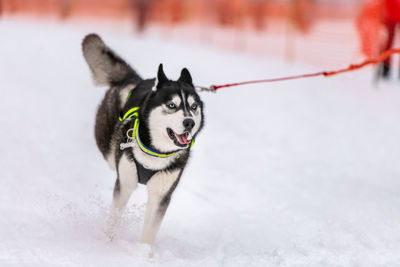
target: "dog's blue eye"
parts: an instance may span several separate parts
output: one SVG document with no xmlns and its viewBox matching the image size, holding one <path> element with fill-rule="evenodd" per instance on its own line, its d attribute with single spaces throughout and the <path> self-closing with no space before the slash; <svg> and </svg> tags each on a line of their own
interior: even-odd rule
<svg viewBox="0 0 400 267">
<path fill-rule="evenodd" d="M 177 106 L 173 103 L 169 103 L 171 104 L 168 104 L 168 107 L 171 109 L 173 109 Z"/>
<path fill-rule="evenodd" d="M 198 106 L 197 104 L 192 104 L 191 107 L 192 110 L 196 110 Z"/>
</svg>

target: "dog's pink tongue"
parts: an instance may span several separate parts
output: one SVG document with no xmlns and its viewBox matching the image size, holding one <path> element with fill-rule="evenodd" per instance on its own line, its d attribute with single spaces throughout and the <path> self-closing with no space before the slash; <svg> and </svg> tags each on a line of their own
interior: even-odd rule
<svg viewBox="0 0 400 267">
<path fill-rule="evenodd" d="M 182 134 L 180 135 L 175 133 L 175 136 L 180 144 L 187 144 L 191 142 L 191 140 L 190 142 L 187 138 L 187 134 Z"/>
</svg>

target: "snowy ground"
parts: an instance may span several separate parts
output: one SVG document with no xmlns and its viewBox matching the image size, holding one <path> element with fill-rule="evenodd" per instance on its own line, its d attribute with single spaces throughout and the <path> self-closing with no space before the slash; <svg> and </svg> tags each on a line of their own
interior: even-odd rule
<svg viewBox="0 0 400 267">
<path fill-rule="evenodd" d="M 138 243 L 143 217 L 146 192 L 142 186 L 134 194 L 115 241 L 108 242 L 103 233 L 115 177 L 98 151 L 93 138 L 93 125 L 96 108 L 106 89 L 94 87 L 80 51 L 80 42 L 86 32 L 97 31 L 107 43 L 126 58 L 145 77 L 153 77 L 160 62 L 164 63 L 166 74 L 175 79 L 182 67 L 188 67 L 198 85 L 202 85 L 302 73 L 316 70 L 311 67 L 214 49 L 206 46 L 168 41 L 152 36 L 134 37 L 123 31 L 112 31 L 108 28 L 50 24 L 0 19 L 0 145 L 2 152 L 0 159 L 0 266 L 226 266 L 400 266 L 400 84 L 393 82 L 372 86 L 371 69 L 333 77 L 224 89 L 216 94 L 202 94 L 206 107 L 206 127 L 196 143 L 192 159 L 174 196 L 156 241 L 153 259 L 147 257 L 148 248 Z"/>
</svg>

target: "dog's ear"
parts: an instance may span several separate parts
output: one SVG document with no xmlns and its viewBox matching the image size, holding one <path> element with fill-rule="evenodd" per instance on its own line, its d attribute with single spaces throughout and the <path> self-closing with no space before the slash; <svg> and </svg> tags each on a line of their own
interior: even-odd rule
<svg viewBox="0 0 400 267">
<path fill-rule="evenodd" d="M 163 66 L 164 65 L 160 64 L 158 70 L 157 77 L 158 85 L 157 83 L 157 88 L 160 88 L 164 83 L 169 82 L 169 80 L 166 76 L 163 70 Z"/>
<path fill-rule="evenodd" d="M 183 68 L 181 72 L 180 79 L 179 77 L 178 82 L 184 82 L 189 84 L 193 86 L 192 79 L 192 78 L 189 72 L 186 68 Z"/>
<path fill-rule="evenodd" d="M 101 38 L 96 34 L 89 34 L 83 39 L 82 44 L 82 49 L 84 57 L 92 73 L 95 84 L 100 85 L 110 85 L 120 83 L 130 78 L 139 77 L 137 73 L 121 58 L 111 49 L 105 45 Z"/>
</svg>

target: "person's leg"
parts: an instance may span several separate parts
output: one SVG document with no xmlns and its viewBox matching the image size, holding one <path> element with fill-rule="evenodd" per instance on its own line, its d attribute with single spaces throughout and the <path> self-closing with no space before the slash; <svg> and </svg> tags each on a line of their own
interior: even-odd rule
<svg viewBox="0 0 400 267">
<path fill-rule="evenodd" d="M 396 22 L 398 23 L 395 23 L 394 28 L 393 39 L 393 41 L 395 37 L 399 38 L 400 32 L 400 22 Z M 400 62 L 399 60 L 398 67 L 399 65 L 399 70 L 398 77 L 400 80 Z"/>
<path fill-rule="evenodd" d="M 383 48 L 383 51 L 381 52 L 391 49 L 393 43 L 395 30 L 396 26 L 396 23 L 391 22 L 387 22 L 386 25 L 386 27 L 388 35 L 387 39 L 386 44 Z M 381 66 L 382 66 L 381 72 L 381 76 L 384 78 L 388 78 L 390 76 L 391 58 L 392 57 L 388 57 L 383 63 Z"/>
</svg>

